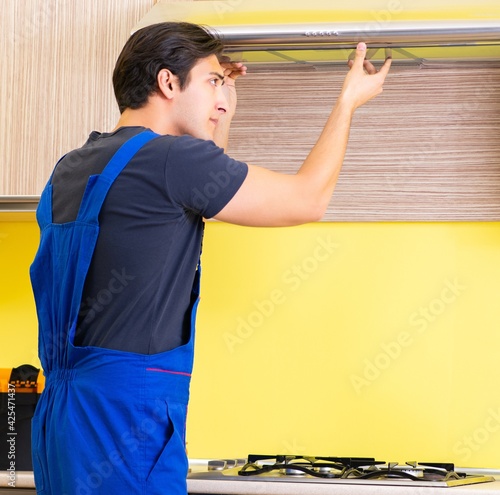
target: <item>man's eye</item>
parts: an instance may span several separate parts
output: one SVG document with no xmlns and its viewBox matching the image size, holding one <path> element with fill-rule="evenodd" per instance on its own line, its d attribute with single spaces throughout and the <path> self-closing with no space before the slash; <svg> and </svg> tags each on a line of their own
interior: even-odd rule
<svg viewBox="0 0 500 495">
<path fill-rule="evenodd" d="M 217 87 L 223 84 L 224 82 L 219 78 L 214 78 L 210 80 L 210 82 L 211 84 Z"/>
</svg>

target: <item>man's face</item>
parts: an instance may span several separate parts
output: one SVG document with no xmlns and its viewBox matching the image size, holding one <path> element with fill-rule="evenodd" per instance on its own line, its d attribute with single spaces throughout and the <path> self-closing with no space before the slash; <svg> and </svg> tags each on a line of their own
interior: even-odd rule
<svg viewBox="0 0 500 495">
<path fill-rule="evenodd" d="M 177 129 L 176 135 L 188 134 L 194 137 L 210 140 L 214 138 L 215 129 L 219 119 L 227 110 L 227 100 L 222 90 L 222 86 L 224 81 L 223 70 L 216 56 L 212 55 L 201 60 L 191 69 L 187 84 L 182 91 L 178 90 L 175 97 L 173 112 L 174 122 Z"/>
</svg>

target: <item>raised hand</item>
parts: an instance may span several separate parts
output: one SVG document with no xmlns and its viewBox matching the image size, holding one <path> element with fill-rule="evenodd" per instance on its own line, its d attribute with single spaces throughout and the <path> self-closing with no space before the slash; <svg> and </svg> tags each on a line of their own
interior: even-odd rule
<svg viewBox="0 0 500 495">
<path fill-rule="evenodd" d="M 392 60 L 388 57 L 382 66 L 378 71 L 375 67 L 366 57 L 367 48 L 365 43 L 361 42 L 357 46 L 354 59 L 348 61 L 350 70 L 345 79 L 340 97 L 343 101 L 351 106 L 352 110 L 354 110 L 382 92 L 385 79 L 389 71 Z"/>
<path fill-rule="evenodd" d="M 220 61 L 221 66 L 224 70 L 223 75 L 224 73 L 225 79 L 223 89 L 224 92 L 228 101 L 229 109 L 229 115 L 232 119 L 236 108 L 237 98 L 235 83 L 237 78 L 247 73 L 247 67 L 241 62 L 233 62 L 227 57 L 223 57 Z"/>
</svg>

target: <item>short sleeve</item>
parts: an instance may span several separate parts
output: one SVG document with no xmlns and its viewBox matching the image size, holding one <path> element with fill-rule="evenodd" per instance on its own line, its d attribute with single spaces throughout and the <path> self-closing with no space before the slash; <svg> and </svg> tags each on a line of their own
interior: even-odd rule
<svg viewBox="0 0 500 495">
<path fill-rule="evenodd" d="M 173 201 L 185 209 L 190 210 L 206 218 L 211 218 L 221 211 L 233 197 L 245 180 L 248 170 L 247 164 L 233 159 L 212 141 L 194 138 L 186 135 L 176 138 L 170 147 L 165 167 L 166 187 L 167 193 Z"/>
</svg>

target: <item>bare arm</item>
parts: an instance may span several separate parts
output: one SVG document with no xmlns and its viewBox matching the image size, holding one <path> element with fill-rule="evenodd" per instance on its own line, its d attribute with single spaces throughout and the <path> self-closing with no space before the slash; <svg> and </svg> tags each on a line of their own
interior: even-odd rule
<svg viewBox="0 0 500 495">
<path fill-rule="evenodd" d="M 230 223 L 251 226 L 283 226 L 296 225 L 321 219 L 328 205 L 342 166 L 347 146 L 352 117 L 357 108 L 382 92 L 383 84 L 390 68 L 391 60 L 387 60 L 378 72 L 366 58 L 366 44 L 359 43 L 354 60 L 349 61 L 350 70 L 345 79 L 341 93 L 332 111 L 318 140 L 302 165 L 295 175 L 280 174 L 261 167 L 249 165 L 248 175 L 241 187 L 230 202 L 214 218 Z"/>
</svg>

